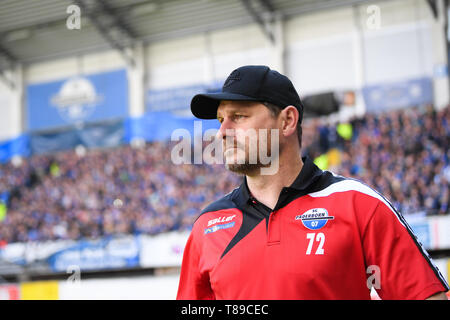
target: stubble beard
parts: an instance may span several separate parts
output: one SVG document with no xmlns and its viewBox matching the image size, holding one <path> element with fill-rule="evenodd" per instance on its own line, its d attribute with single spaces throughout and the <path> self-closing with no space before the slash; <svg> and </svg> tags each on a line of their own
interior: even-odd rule
<svg viewBox="0 0 450 320">
<path fill-rule="evenodd" d="M 244 163 L 236 163 L 237 161 L 230 163 L 225 163 L 225 168 L 230 171 L 239 175 L 252 176 L 259 175 L 262 168 L 267 168 L 271 166 L 271 163 L 265 164 L 261 163 L 260 158 L 258 153 L 256 163 L 251 163 L 250 164 L 248 150 L 245 155 L 245 159 Z M 272 152 L 270 142 L 268 145 L 267 152 L 269 157 L 272 157 Z M 279 145 L 279 154 L 282 150 L 282 145 Z"/>
<path fill-rule="evenodd" d="M 241 175 L 252 176 L 257 174 L 259 170 L 263 167 L 263 165 L 259 163 L 253 164 L 248 163 L 240 164 L 232 163 L 234 164 L 225 164 L 226 169 L 234 173 Z"/>
</svg>

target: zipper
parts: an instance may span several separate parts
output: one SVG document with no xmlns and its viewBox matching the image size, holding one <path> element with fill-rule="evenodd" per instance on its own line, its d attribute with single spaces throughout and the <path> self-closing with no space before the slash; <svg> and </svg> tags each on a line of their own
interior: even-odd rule
<svg viewBox="0 0 450 320">
<path fill-rule="evenodd" d="M 276 211 L 272 211 L 270 215 L 268 220 L 267 235 L 267 245 L 269 246 L 276 245 L 280 244 L 280 238 L 281 234 L 280 229 L 281 221 L 280 223 L 280 218 Z"/>
<path fill-rule="evenodd" d="M 278 209 L 278 202 L 274 210 L 272 210 L 268 207 L 260 202 L 256 198 L 252 197 L 250 199 L 252 203 L 254 208 L 263 215 L 266 221 L 266 225 L 267 245 L 269 246 L 276 245 L 280 243 L 281 231 L 281 224 L 279 220 L 280 218 L 277 213 Z M 282 195 L 287 193 L 287 190 L 284 189 L 281 193 Z"/>
</svg>

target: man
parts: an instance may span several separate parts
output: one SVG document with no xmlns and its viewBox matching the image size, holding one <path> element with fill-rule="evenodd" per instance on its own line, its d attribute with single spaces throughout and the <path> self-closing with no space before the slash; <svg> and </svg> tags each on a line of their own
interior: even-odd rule
<svg viewBox="0 0 450 320">
<path fill-rule="evenodd" d="M 289 78 L 265 66 L 245 66 L 234 70 L 226 80 L 220 93 L 195 95 L 191 103 L 191 110 L 196 117 L 204 119 L 218 119 L 221 124 L 216 138 L 223 140 L 225 164 L 229 170 L 244 175 L 243 184 L 221 199 L 207 206 L 195 222 L 184 252 L 177 299 L 370 299 L 370 291 L 373 286 L 382 299 L 446 299 L 445 293 L 449 288 L 442 276 L 416 238 L 404 219 L 384 197 L 361 182 L 321 170 L 307 157 L 301 158 L 301 126 L 303 106 Z M 274 173 L 264 175 L 262 170 L 270 165 L 262 161 L 261 154 L 252 162 L 251 146 L 256 141 L 244 133 L 253 131 L 268 133 L 256 136 L 258 148 L 265 144 L 277 165 Z M 278 136 L 278 141 L 273 142 L 272 136 Z"/>
</svg>

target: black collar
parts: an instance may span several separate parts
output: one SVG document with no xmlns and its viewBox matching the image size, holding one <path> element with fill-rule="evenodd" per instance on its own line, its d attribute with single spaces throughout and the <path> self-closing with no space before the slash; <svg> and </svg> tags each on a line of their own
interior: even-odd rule
<svg viewBox="0 0 450 320">
<path fill-rule="evenodd" d="M 306 194 L 309 187 L 322 175 L 323 171 L 317 167 L 309 157 L 302 157 L 303 165 L 302 169 L 293 183 L 288 187 L 283 188 L 289 191 L 294 192 L 302 192 Z M 243 181 L 238 190 L 237 199 L 238 205 L 241 206 L 247 203 L 251 198 L 250 192 L 247 185 L 247 180 L 245 175 Z"/>
<path fill-rule="evenodd" d="M 307 190 L 322 174 L 324 172 L 316 166 L 312 160 L 308 157 L 301 157 L 304 164 L 299 174 L 295 180 L 289 188 L 294 189 L 301 191 Z"/>
</svg>

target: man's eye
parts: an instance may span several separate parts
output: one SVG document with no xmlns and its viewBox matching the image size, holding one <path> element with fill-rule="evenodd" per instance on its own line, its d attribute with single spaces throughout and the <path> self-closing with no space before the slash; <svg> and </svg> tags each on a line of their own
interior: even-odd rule
<svg viewBox="0 0 450 320">
<path fill-rule="evenodd" d="M 238 119 L 245 118 L 245 115 L 237 114 L 233 116 L 235 117 L 233 118 Z"/>
</svg>

